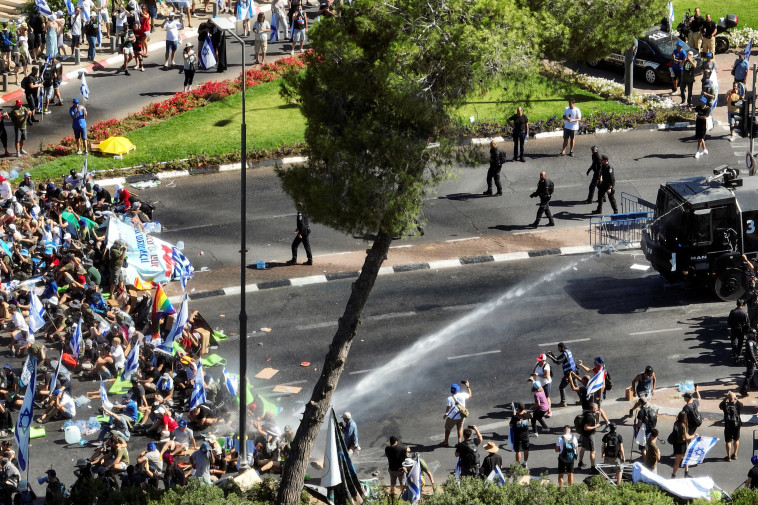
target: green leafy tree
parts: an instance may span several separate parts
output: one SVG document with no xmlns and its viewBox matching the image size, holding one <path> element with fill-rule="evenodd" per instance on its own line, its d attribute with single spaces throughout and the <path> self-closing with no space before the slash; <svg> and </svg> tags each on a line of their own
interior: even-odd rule
<svg viewBox="0 0 758 505">
<path fill-rule="evenodd" d="M 350 7 L 341 7 L 341 16 L 319 22 L 310 33 L 311 48 L 308 71 L 288 77 L 288 91 L 294 90 L 307 124 L 305 135 L 311 153 L 307 164 L 277 169 L 285 191 L 303 205 L 312 220 L 353 235 L 374 236 L 373 243 L 341 317 L 321 373 L 296 434 L 278 498 L 279 503 L 296 504 L 311 451 L 326 414 L 360 322 L 361 314 L 394 237 L 415 229 L 425 193 L 451 175 L 453 162 L 471 162 L 474 152 L 455 143 L 455 110 L 467 97 L 482 90 L 506 69 L 526 68 L 540 51 L 540 45 L 519 35 L 538 31 L 533 18 L 512 0 L 358 0 Z"/>
</svg>

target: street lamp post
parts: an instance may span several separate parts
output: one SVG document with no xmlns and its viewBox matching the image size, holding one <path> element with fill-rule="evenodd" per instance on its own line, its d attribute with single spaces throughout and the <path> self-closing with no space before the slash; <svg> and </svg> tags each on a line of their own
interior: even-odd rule
<svg viewBox="0 0 758 505">
<path fill-rule="evenodd" d="M 245 289 L 246 281 L 246 209 L 247 205 L 246 198 L 246 83 L 245 42 L 236 33 L 236 19 L 215 17 L 210 21 L 219 28 L 236 39 L 241 45 L 242 77 L 242 109 L 241 132 L 241 164 L 240 187 L 240 296 L 239 331 L 240 336 L 239 355 L 240 370 L 239 375 L 238 395 L 240 401 L 238 431 L 239 440 L 238 463 L 240 473 L 248 469 L 246 445 L 246 399 L 246 388 L 247 348 L 246 342 L 248 317 L 246 311 Z M 199 46 L 203 41 L 198 41 Z"/>
</svg>

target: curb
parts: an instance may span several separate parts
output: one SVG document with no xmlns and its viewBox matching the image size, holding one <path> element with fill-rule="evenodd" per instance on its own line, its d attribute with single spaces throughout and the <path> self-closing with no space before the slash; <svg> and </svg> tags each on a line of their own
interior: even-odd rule
<svg viewBox="0 0 758 505">
<path fill-rule="evenodd" d="M 420 270 L 436 270 L 492 262 L 505 262 L 553 255 L 565 256 L 597 253 L 592 246 L 570 246 L 566 247 L 468 257 L 463 257 L 419 263 L 381 267 L 378 275 L 383 276 Z M 308 285 L 326 283 L 331 281 L 357 278 L 361 271 L 348 271 L 267 281 L 255 284 L 248 284 L 244 287 L 246 293 L 284 287 L 300 287 Z M 240 286 L 229 287 L 192 293 L 188 295 L 190 300 L 194 300 L 222 296 L 239 295 L 241 291 Z M 170 303 L 181 303 L 182 295 L 169 297 Z"/>
<path fill-rule="evenodd" d="M 675 417 L 681 412 L 682 408 L 660 407 L 658 409 L 658 415 L 663 415 Z M 724 414 L 723 412 L 709 412 L 699 411 L 703 418 L 718 421 L 723 420 Z M 758 424 L 758 415 L 741 415 L 740 417 L 742 423 L 753 424 Z"/>
</svg>

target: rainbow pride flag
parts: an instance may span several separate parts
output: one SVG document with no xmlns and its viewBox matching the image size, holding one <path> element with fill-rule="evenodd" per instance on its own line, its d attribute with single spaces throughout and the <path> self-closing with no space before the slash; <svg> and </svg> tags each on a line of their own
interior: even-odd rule
<svg viewBox="0 0 758 505">
<path fill-rule="evenodd" d="M 176 313 L 176 311 L 163 290 L 161 285 L 158 283 L 153 302 L 153 307 L 152 318 L 154 322 L 158 320 L 161 317 Z"/>
</svg>

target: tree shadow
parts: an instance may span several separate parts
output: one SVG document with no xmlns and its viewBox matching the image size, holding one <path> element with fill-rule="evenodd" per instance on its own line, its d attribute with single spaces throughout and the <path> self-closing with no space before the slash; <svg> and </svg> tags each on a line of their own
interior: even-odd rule
<svg viewBox="0 0 758 505">
<path fill-rule="evenodd" d="M 651 158 L 658 159 L 678 159 L 693 158 L 693 153 L 683 154 L 678 154 L 668 153 L 666 154 L 651 154 L 640 157 L 635 159 L 635 161 L 638 161 Z"/>
<path fill-rule="evenodd" d="M 453 193 L 446 195 L 441 195 L 436 198 L 441 199 L 446 199 L 456 201 L 466 201 L 474 199 L 487 198 L 494 198 L 490 195 L 487 195 L 479 193 Z"/>
<path fill-rule="evenodd" d="M 525 224 L 523 225 L 497 225 L 488 227 L 488 229 L 495 230 L 504 231 L 509 232 L 507 231 L 530 230 L 536 230 L 536 228 L 532 227 L 531 224 Z"/>
<path fill-rule="evenodd" d="M 172 96 L 176 94 L 176 92 L 174 91 L 156 91 L 152 92 L 140 93 L 140 96 L 156 97 L 163 96 Z"/>
<path fill-rule="evenodd" d="M 676 322 L 677 324 L 689 326 L 690 330 L 685 332 L 684 342 L 692 350 L 700 354 L 680 359 L 679 363 L 696 364 L 709 364 L 713 366 L 729 366 L 733 364 L 731 353 L 730 337 L 726 330 L 726 316 L 704 316 Z M 704 389 L 701 393 L 702 396 L 715 394 Z M 718 384 L 714 382 L 701 384 L 704 386 Z"/>
</svg>

